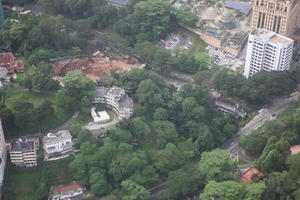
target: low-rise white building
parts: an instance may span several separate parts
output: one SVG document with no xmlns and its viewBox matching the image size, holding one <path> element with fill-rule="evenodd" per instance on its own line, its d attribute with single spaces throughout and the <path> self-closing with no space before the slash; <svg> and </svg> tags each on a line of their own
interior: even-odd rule
<svg viewBox="0 0 300 200">
<path fill-rule="evenodd" d="M 281 71 L 288 70 L 292 58 L 293 50 L 293 40 L 289 38 L 285 37 L 274 32 L 263 29 L 257 29 L 250 34 L 249 37 L 247 49 L 246 62 L 245 66 L 244 75 L 247 78 L 262 70 L 269 71 Z"/>
<path fill-rule="evenodd" d="M 133 112 L 134 105 L 132 100 L 126 93 L 124 89 L 114 86 L 110 88 L 100 87 L 99 86 L 96 90 L 96 96 L 94 97 L 92 102 L 95 104 L 100 103 L 102 103 L 113 110 L 116 114 L 120 120 L 129 118 L 132 116 Z"/>
<path fill-rule="evenodd" d="M 86 189 L 84 186 L 76 182 L 73 182 L 73 183 L 65 185 L 51 186 L 49 193 L 49 195 L 48 200 L 59 200 L 70 199 L 73 197 L 77 197 L 83 194 Z"/>
<path fill-rule="evenodd" d="M 56 133 L 48 133 L 43 139 L 43 146 L 45 154 L 45 160 L 53 160 L 61 158 L 66 157 L 72 153 L 73 153 L 73 146 L 72 137 L 68 130 L 63 130 Z"/>
</svg>

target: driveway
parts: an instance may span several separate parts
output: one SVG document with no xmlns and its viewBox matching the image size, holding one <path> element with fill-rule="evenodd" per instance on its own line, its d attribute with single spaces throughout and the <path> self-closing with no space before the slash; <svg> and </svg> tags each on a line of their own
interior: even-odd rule
<svg viewBox="0 0 300 200">
<path fill-rule="evenodd" d="M 109 127 L 116 124 L 120 121 L 115 113 L 113 113 L 113 120 L 107 123 L 92 123 L 94 124 L 84 126 L 84 128 L 85 128 L 91 132 L 93 134 L 97 136 L 106 132 L 108 127 Z"/>
</svg>

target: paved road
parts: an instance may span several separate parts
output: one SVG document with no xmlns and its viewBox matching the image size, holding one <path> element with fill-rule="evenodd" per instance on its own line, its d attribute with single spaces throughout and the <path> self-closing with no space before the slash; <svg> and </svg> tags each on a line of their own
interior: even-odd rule
<svg viewBox="0 0 300 200">
<path fill-rule="evenodd" d="M 222 147 L 224 149 L 228 150 L 229 154 L 233 157 L 238 155 L 242 149 L 242 148 L 238 146 L 237 142 L 237 138 L 243 135 L 247 135 L 251 133 L 255 130 L 262 126 L 265 122 L 270 120 L 274 120 L 279 113 L 288 106 L 291 102 L 296 100 L 299 98 L 300 94 L 299 92 L 295 92 L 297 93 L 294 93 L 288 97 L 282 98 L 278 98 L 273 101 L 271 107 L 265 109 L 254 117 L 251 121 L 247 123 L 244 127 L 240 128 L 238 132 L 225 143 Z"/>
<path fill-rule="evenodd" d="M 180 80 L 178 77 L 177 79 L 172 77 L 166 76 L 166 75 L 153 70 L 150 70 L 154 73 L 162 78 L 168 85 L 172 85 L 176 88 L 180 89 L 184 84 L 191 84 L 196 87 L 199 87 L 199 85 L 198 85 L 193 82 L 192 75 L 184 74 L 185 73 L 180 73 L 180 76 L 184 76 L 185 78 L 185 80 Z M 178 73 L 177 71 L 176 73 Z"/>
</svg>

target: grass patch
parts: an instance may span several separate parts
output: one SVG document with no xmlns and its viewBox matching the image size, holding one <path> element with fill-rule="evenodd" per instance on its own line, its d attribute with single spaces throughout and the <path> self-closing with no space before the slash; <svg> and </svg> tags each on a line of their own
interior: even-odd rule
<svg viewBox="0 0 300 200">
<path fill-rule="evenodd" d="M 3 195 L 5 200 L 23 200 L 25 196 L 29 195 L 34 194 L 39 186 L 41 180 L 43 176 L 49 177 L 48 181 L 49 186 L 59 184 L 71 182 L 73 179 L 68 166 L 73 159 L 73 157 L 63 159 L 49 162 L 43 162 L 39 163 L 37 167 L 29 168 L 18 168 L 14 166 L 10 163 L 7 163 L 5 176 L 4 180 Z"/>
<path fill-rule="evenodd" d="M 237 164 L 238 165 L 244 165 L 249 163 L 241 159 L 240 158 Z"/>
<path fill-rule="evenodd" d="M 80 112 L 79 116 L 78 117 L 75 122 L 77 122 L 81 124 L 82 126 L 86 125 L 91 122 L 93 122 L 93 120 L 90 114 L 91 113 L 86 113 Z"/>
<path fill-rule="evenodd" d="M 20 89 L 19 89 L 11 87 L 6 89 L 6 99 L 5 104 L 9 109 L 13 109 L 13 107 L 17 101 L 18 102 L 23 101 L 28 102 L 33 104 L 35 108 L 39 106 L 40 104 L 46 100 L 48 100 L 52 102 L 54 102 L 55 98 L 55 95 L 49 94 L 44 94 L 36 93 L 25 91 L 20 91 Z"/>
<path fill-rule="evenodd" d="M 55 113 L 49 116 L 47 116 L 47 119 L 42 120 L 37 123 L 33 124 L 28 124 L 28 126 L 24 126 L 21 128 L 16 127 L 9 131 L 7 137 L 20 136 L 20 135 L 29 134 L 36 133 L 34 132 L 47 131 L 53 129 L 61 125 L 70 118 L 73 113 L 68 113 L 58 112 L 56 108 Z M 55 94 L 47 94 L 35 93 L 27 91 L 24 91 L 19 88 L 10 87 L 6 88 L 6 98 L 5 105 L 14 112 L 13 106 L 18 102 L 28 102 L 32 104 L 33 104 L 34 108 L 36 108 L 40 106 L 43 102 L 47 100 L 54 103 L 55 99 Z"/>
<path fill-rule="evenodd" d="M 191 32 L 191 41 L 193 45 L 192 45 L 191 49 L 188 50 L 188 53 L 192 55 L 195 55 L 200 52 L 204 52 L 206 47 L 207 47 L 207 45 L 199 36 L 194 33 Z"/>
</svg>

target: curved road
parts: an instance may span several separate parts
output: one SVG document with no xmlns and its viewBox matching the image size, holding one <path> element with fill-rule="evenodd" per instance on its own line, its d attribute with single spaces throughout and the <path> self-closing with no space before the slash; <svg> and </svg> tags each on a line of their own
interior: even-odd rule
<svg viewBox="0 0 300 200">
<path fill-rule="evenodd" d="M 254 118 L 243 127 L 239 129 L 239 131 L 226 142 L 222 147 L 224 149 L 228 151 L 231 157 L 233 157 L 237 156 L 242 149 L 237 143 L 237 138 L 243 135 L 247 135 L 252 133 L 255 130 L 262 126 L 267 121 L 276 119 L 276 116 L 283 110 L 292 102 L 298 99 L 300 95 L 300 92 L 296 92 L 287 97 L 274 99 L 271 107 L 265 109 L 254 117 Z"/>
</svg>

